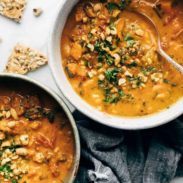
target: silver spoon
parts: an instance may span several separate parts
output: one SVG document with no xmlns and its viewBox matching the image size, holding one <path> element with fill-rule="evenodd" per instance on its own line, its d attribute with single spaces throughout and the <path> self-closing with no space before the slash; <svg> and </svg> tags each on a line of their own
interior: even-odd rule
<svg viewBox="0 0 183 183">
<path fill-rule="evenodd" d="M 154 28 L 157 35 L 157 39 L 158 43 L 157 52 L 171 64 L 182 74 L 183 74 L 183 66 L 182 66 L 179 64 L 173 59 L 162 49 L 161 42 L 160 34 L 157 27 L 151 18 L 150 18 L 146 15 L 142 13 L 132 10 L 129 11 L 133 13 L 134 13 L 140 16 L 141 16 L 147 20 L 148 20 L 148 21 Z"/>
</svg>

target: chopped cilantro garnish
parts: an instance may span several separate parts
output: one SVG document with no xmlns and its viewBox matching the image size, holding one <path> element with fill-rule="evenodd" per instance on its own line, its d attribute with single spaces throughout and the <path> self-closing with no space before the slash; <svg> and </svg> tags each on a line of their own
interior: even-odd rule
<svg viewBox="0 0 183 183">
<path fill-rule="evenodd" d="M 115 3 L 110 2 L 110 4 L 109 2 L 106 6 L 110 13 L 111 12 L 114 10 L 119 8 L 117 4 Z"/>
<path fill-rule="evenodd" d="M 12 173 L 12 170 L 9 163 L 6 164 L 1 166 L 0 167 L 0 172 L 3 172 L 4 176 L 4 178 L 9 180 L 13 183 L 19 183 L 14 179 L 12 179 L 11 175 L 10 177 L 10 173 Z"/>
<path fill-rule="evenodd" d="M 14 179 L 10 182 L 13 183 L 17 183 L 19 182 L 15 179 Z"/>
<path fill-rule="evenodd" d="M 135 42 L 134 38 L 128 33 L 127 33 L 126 37 L 124 39 L 127 43 L 127 45 L 128 47 L 133 46 L 133 45 Z"/>
<path fill-rule="evenodd" d="M 104 60 L 105 58 L 105 60 L 108 65 L 112 65 L 114 62 L 114 58 L 104 50 L 102 49 L 102 45 L 105 47 L 109 47 L 111 51 L 112 47 L 112 44 L 107 41 L 105 41 L 101 43 L 99 42 L 97 42 L 94 47 L 96 52 L 98 52 L 98 60 L 99 62 L 103 62 Z"/>
<path fill-rule="evenodd" d="M 0 172 L 8 173 L 12 172 L 12 171 L 9 164 L 5 164 L 5 165 L 0 166 Z"/>
<path fill-rule="evenodd" d="M 134 39 L 128 32 L 126 36 L 124 39 L 126 41 L 134 40 Z"/>
<path fill-rule="evenodd" d="M 118 6 L 119 6 L 120 10 L 124 10 L 126 7 L 127 9 L 127 7 L 131 2 L 131 0 L 121 0 Z"/>
<path fill-rule="evenodd" d="M 170 81 L 171 80 L 165 79 L 162 81 L 167 84 L 169 84 L 174 87 L 178 85 L 177 84 Z"/>
<path fill-rule="evenodd" d="M 128 81 L 131 82 L 135 82 L 137 87 L 141 86 L 141 85 L 143 82 L 140 77 L 136 76 L 136 77 L 127 76 Z"/>
<path fill-rule="evenodd" d="M 104 102 L 109 103 L 117 103 L 120 99 L 120 97 L 113 94 L 108 96 L 107 96 L 104 101 Z"/>
<path fill-rule="evenodd" d="M 118 90 L 119 95 L 120 95 L 122 98 L 125 94 L 123 90 Z"/>
<path fill-rule="evenodd" d="M 105 92 L 105 97 L 104 102 L 109 103 L 115 103 L 119 102 L 121 98 L 125 96 L 125 94 L 120 88 L 117 93 L 111 93 L 111 90 L 110 89 L 106 89 Z"/>
<path fill-rule="evenodd" d="M 94 46 L 95 51 L 98 52 L 98 60 L 99 62 L 103 62 L 105 54 L 106 54 L 106 51 L 102 49 L 101 43 L 100 42 L 96 42 Z"/>
<path fill-rule="evenodd" d="M 113 43 L 110 43 L 110 42 L 106 40 L 106 41 L 103 42 L 104 47 L 106 48 L 107 46 L 112 52 L 116 47 L 111 44 Z"/>
<path fill-rule="evenodd" d="M 130 63 L 132 64 L 129 64 L 125 65 L 129 68 L 136 67 L 139 65 L 135 62 Z"/>
<path fill-rule="evenodd" d="M 104 55 L 101 51 L 98 55 L 98 61 L 101 62 L 104 60 Z"/>
<path fill-rule="evenodd" d="M 116 68 L 112 68 L 114 69 L 108 69 L 105 73 L 106 78 L 109 82 L 114 84 L 117 85 L 118 83 L 118 81 L 117 76 L 120 71 L 120 69 Z"/>
<path fill-rule="evenodd" d="M 127 46 L 130 47 L 134 45 L 135 43 L 135 41 L 134 40 L 131 40 L 127 41 Z"/>
<path fill-rule="evenodd" d="M 94 46 L 94 50 L 100 52 L 101 50 L 100 42 L 96 42 Z"/>
<path fill-rule="evenodd" d="M 109 2 L 106 6 L 109 11 L 110 12 L 111 12 L 116 9 L 118 9 L 123 10 L 127 8 L 127 7 L 131 2 L 131 0 L 122 0 L 117 4 L 118 3 Z"/>
<path fill-rule="evenodd" d="M 105 57 L 106 57 L 106 61 L 108 65 L 113 65 L 114 62 L 114 58 L 108 54 L 106 54 Z"/>
<path fill-rule="evenodd" d="M 143 70 L 142 71 L 144 75 L 149 75 L 147 74 L 153 72 L 157 70 L 155 67 L 151 66 L 150 66 L 146 68 L 141 69 Z"/>
<path fill-rule="evenodd" d="M 103 80 L 98 80 L 98 85 L 100 88 L 104 88 L 105 86 L 105 81 Z"/>
</svg>

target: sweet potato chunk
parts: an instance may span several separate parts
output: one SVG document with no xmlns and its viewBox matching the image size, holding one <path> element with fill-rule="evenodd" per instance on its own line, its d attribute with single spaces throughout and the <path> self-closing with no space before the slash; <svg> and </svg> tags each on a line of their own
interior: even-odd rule
<svg viewBox="0 0 183 183">
<path fill-rule="evenodd" d="M 70 65 L 69 63 L 67 67 L 68 69 L 68 70 L 71 75 L 77 75 L 83 77 L 85 77 L 87 73 L 87 69 L 80 66 L 75 63 L 70 63 Z"/>
<path fill-rule="evenodd" d="M 118 22 L 116 27 L 117 29 L 117 33 L 119 38 L 122 39 L 122 33 L 125 23 L 124 19 L 121 18 Z"/>
<path fill-rule="evenodd" d="M 79 60 L 81 58 L 82 54 L 82 48 L 80 44 L 76 43 L 74 43 L 71 48 L 71 55 L 75 60 Z"/>
</svg>

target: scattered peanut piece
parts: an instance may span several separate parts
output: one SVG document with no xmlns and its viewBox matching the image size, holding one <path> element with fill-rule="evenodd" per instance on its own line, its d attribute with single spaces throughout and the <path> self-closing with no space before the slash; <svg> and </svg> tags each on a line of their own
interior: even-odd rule
<svg viewBox="0 0 183 183">
<path fill-rule="evenodd" d="M 144 36 L 144 31 L 141 29 L 137 29 L 135 32 L 136 35 L 142 37 Z"/>
<path fill-rule="evenodd" d="M 16 154 L 22 156 L 26 156 L 28 154 L 28 150 L 25 148 L 17 148 L 16 150 Z"/>
<path fill-rule="evenodd" d="M 23 13 L 24 10 L 26 6 L 26 0 L 0 0 L 0 14 L 17 22 L 20 23 Z"/>
<path fill-rule="evenodd" d="M 6 66 L 5 72 L 12 73 L 22 74 L 26 74 L 31 71 L 35 70 L 44 65 L 48 63 L 47 57 L 37 51 L 23 45 L 19 44 L 17 44 L 14 49 L 10 57 Z"/>
<path fill-rule="evenodd" d="M 34 8 L 33 11 L 34 16 L 37 17 L 41 16 L 41 15 L 43 12 L 44 11 L 40 8 Z"/>
</svg>

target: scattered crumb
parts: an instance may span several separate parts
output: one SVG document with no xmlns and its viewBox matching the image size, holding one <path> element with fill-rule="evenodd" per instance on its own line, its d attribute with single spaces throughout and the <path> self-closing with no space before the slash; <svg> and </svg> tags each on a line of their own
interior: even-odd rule
<svg viewBox="0 0 183 183">
<path fill-rule="evenodd" d="M 26 5 L 26 0 L 0 0 L 0 14 L 11 19 L 12 19 L 17 22 L 20 23 L 23 13 L 24 10 Z"/>
<path fill-rule="evenodd" d="M 34 8 L 33 10 L 34 16 L 38 17 L 42 15 L 41 14 L 43 13 L 43 10 L 40 8 Z"/>
<path fill-rule="evenodd" d="M 10 57 L 6 66 L 5 72 L 11 73 L 24 74 L 25 74 L 31 71 L 35 70 L 44 65 L 48 63 L 47 57 L 37 51 L 23 45 L 19 44 L 17 44 L 14 49 Z"/>
</svg>

